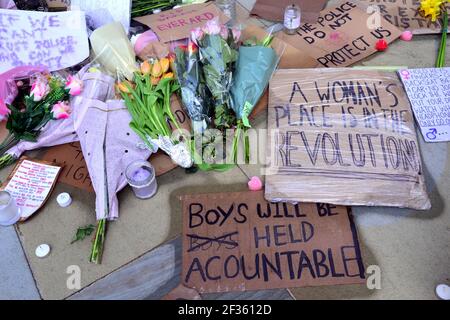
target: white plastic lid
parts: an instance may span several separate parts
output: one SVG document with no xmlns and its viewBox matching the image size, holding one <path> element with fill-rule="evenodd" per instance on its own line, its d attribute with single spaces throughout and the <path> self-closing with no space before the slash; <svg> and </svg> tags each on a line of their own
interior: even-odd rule
<svg viewBox="0 0 450 320">
<path fill-rule="evenodd" d="M 450 300 L 450 287 L 447 285 L 443 284 L 436 286 L 436 293 L 439 298 L 443 300 Z"/>
<path fill-rule="evenodd" d="M 71 196 L 67 193 L 62 193 L 58 195 L 57 199 L 58 205 L 64 208 L 71 206 L 72 200 Z"/>
<path fill-rule="evenodd" d="M 36 248 L 35 253 L 38 258 L 43 258 L 47 257 L 50 253 L 50 246 L 46 244 L 41 244 Z"/>
</svg>

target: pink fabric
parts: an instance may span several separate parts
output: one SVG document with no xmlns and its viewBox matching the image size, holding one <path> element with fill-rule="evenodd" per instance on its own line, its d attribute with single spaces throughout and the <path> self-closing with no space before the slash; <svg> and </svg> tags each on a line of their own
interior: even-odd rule
<svg viewBox="0 0 450 320">
<path fill-rule="evenodd" d="M 138 37 L 134 46 L 134 48 L 136 55 L 139 55 L 145 47 L 149 44 L 153 42 L 157 42 L 159 41 L 157 35 L 152 31 L 150 30 L 145 32 Z"/>
</svg>

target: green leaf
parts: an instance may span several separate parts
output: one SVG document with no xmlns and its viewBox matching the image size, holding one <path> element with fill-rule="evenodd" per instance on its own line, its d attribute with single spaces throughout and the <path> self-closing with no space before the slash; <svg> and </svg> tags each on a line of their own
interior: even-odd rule
<svg viewBox="0 0 450 320">
<path fill-rule="evenodd" d="M 91 235 L 95 230 L 95 226 L 93 225 L 89 225 L 87 226 L 78 228 L 78 229 L 71 243 L 71 244 L 75 244 L 73 243 L 84 240 L 87 237 Z"/>
</svg>

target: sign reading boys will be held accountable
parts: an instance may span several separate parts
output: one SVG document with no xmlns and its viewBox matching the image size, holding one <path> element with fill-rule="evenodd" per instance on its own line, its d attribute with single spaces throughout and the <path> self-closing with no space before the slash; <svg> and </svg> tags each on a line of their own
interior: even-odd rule
<svg viewBox="0 0 450 320">
<path fill-rule="evenodd" d="M 314 286 L 364 283 L 364 268 L 355 226 L 347 208 L 321 204 L 297 204 L 269 203 L 264 198 L 263 192 L 242 192 L 196 195 L 190 195 L 182 197 L 184 223 L 183 240 L 183 284 L 202 293 L 206 293 Z"/>
<path fill-rule="evenodd" d="M 26 65 L 39 66 L 45 66 L 51 71 L 55 71 L 67 68 L 77 64 L 86 59 L 89 55 L 89 46 L 84 13 L 80 11 L 60 12 L 38 12 L 0 9 L 0 72 L 4 72 L 15 67 Z"/>
<path fill-rule="evenodd" d="M 363 59 L 376 52 L 376 42 L 383 39 L 389 43 L 395 40 L 401 35 L 401 31 L 381 17 L 379 26 L 371 26 L 371 16 L 358 7 L 357 3 L 350 1 L 346 1 L 341 3 L 335 7 L 323 10 L 316 24 L 305 23 L 301 26 L 295 35 L 288 35 L 284 33 L 280 33 L 280 37 L 285 41 L 310 55 L 315 58 L 321 67 L 333 68 L 349 66 Z"/>
</svg>

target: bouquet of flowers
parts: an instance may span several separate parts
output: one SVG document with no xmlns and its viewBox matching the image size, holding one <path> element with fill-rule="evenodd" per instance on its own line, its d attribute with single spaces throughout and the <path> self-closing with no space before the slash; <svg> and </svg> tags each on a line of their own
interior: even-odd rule
<svg viewBox="0 0 450 320">
<path fill-rule="evenodd" d="M 239 141 L 243 135 L 244 139 L 245 160 L 248 164 L 250 160 L 249 139 L 247 133 L 248 128 L 251 128 L 248 118 L 265 91 L 280 59 L 271 45 L 274 37 L 270 35 L 261 41 L 259 41 L 255 38 L 245 41 L 239 49 L 239 58 L 237 64 L 235 75 L 235 79 L 231 90 L 233 102 L 232 106 L 237 119 L 235 136 L 233 143 L 233 159 L 237 163 L 237 153 Z"/>
<path fill-rule="evenodd" d="M 26 143 L 33 144 L 38 142 L 41 132 L 51 120 L 59 120 L 68 118 L 71 111 L 68 101 L 71 96 L 80 95 L 82 88 L 82 82 L 75 77 L 70 76 L 65 83 L 61 77 L 39 74 L 32 81 L 31 90 L 30 94 L 25 97 L 23 102 L 19 101 L 17 105 L 9 104 L 6 106 L 10 110 L 6 127 L 9 131 L 9 135 L 5 139 L 0 146 L 0 168 L 12 163 L 17 159 L 21 152 L 8 152 L 20 143 Z"/>
<path fill-rule="evenodd" d="M 446 5 L 450 0 L 421 0 L 420 11 L 425 17 L 430 17 L 433 22 L 437 20 L 442 15 L 442 36 L 441 43 L 439 49 L 436 65 L 437 68 L 441 68 L 445 66 L 446 50 L 447 37 L 448 27 L 448 14 Z"/>
<path fill-rule="evenodd" d="M 175 67 L 176 73 L 181 89 L 181 96 L 183 105 L 188 115 L 192 121 L 192 126 L 195 133 L 201 133 L 207 128 L 211 121 L 213 111 L 211 101 L 212 97 L 205 80 L 202 67 L 200 60 L 200 56 L 198 48 L 192 41 L 188 46 L 182 46 L 175 49 L 176 58 L 175 59 Z"/>
<path fill-rule="evenodd" d="M 170 70 L 171 58 L 167 57 L 159 60 L 146 61 L 141 64 L 140 71 L 134 73 L 134 83 L 127 81 L 119 82 L 118 87 L 132 118 L 130 126 L 144 142 L 149 150 L 156 152 L 159 148 L 166 152 L 172 159 L 175 163 L 184 168 L 190 168 L 193 163 L 189 148 L 186 143 L 172 138 L 172 131 L 168 122 L 169 119 L 175 126 L 177 130 L 181 131 L 179 124 L 172 112 L 170 106 L 171 96 L 179 90 L 179 86 L 175 80 L 174 73 Z"/>
<path fill-rule="evenodd" d="M 228 28 L 227 26 L 220 25 L 217 19 L 208 21 L 204 27 L 193 30 L 191 39 L 199 49 L 204 77 L 207 86 L 212 95 L 215 114 L 215 127 L 221 130 L 231 128 L 235 122 L 235 117 L 233 111 L 233 100 L 231 94 L 231 88 L 233 84 L 234 73 L 238 57 L 238 47 L 240 35 L 240 30 Z"/>
</svg>

